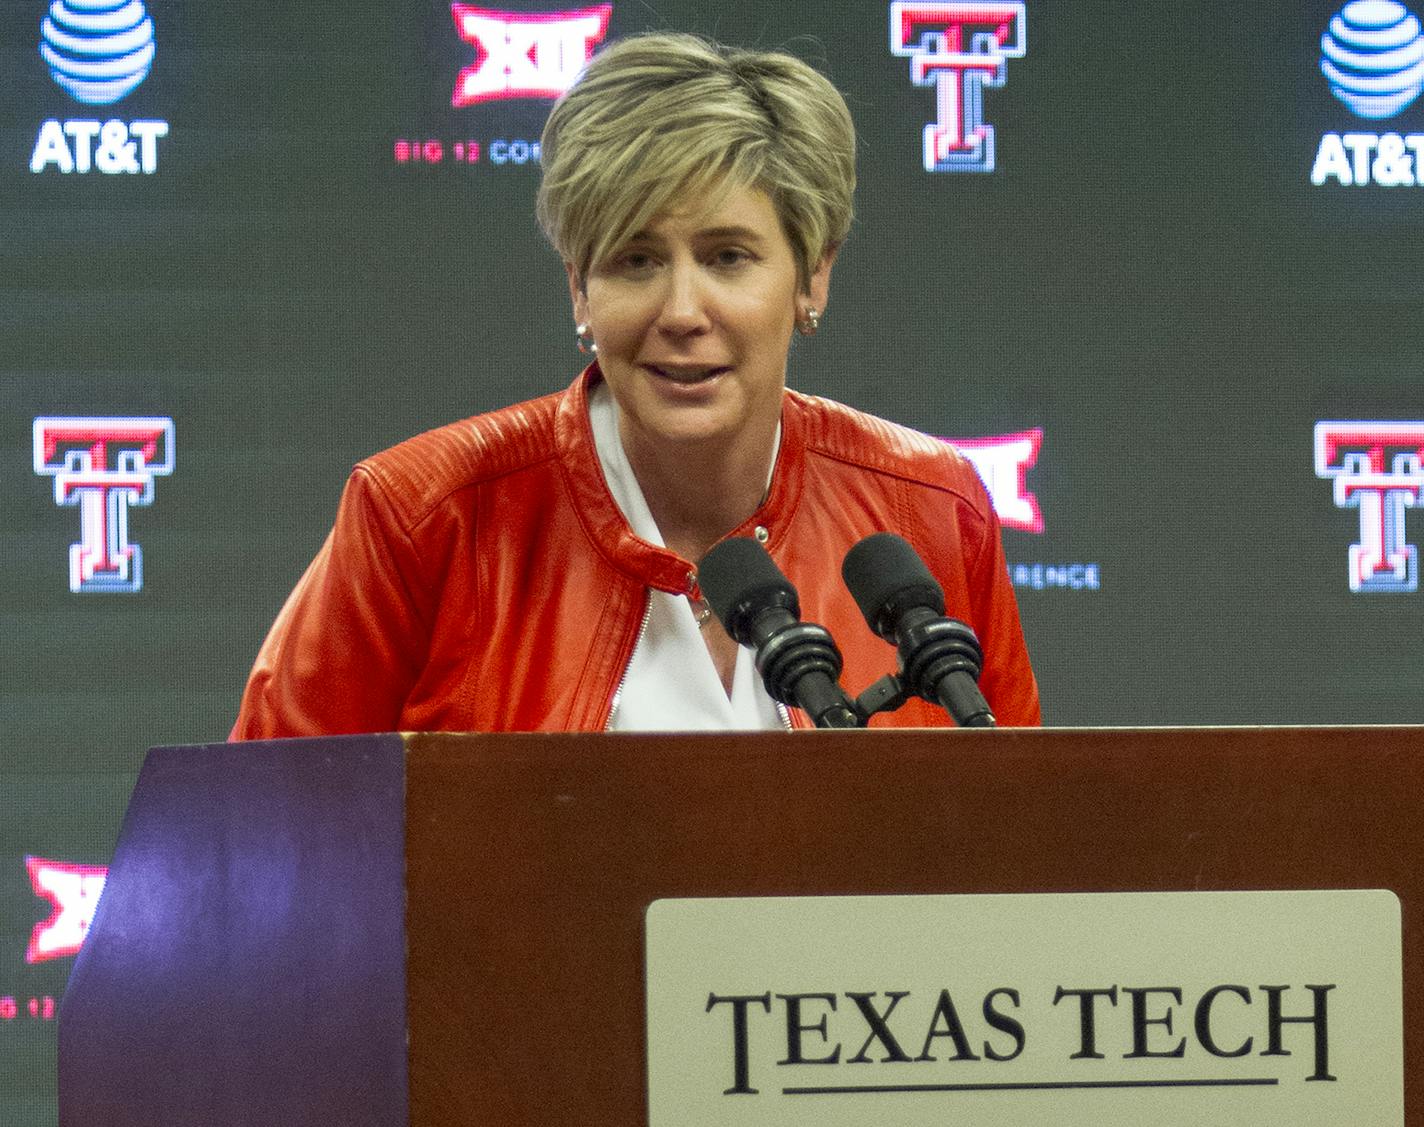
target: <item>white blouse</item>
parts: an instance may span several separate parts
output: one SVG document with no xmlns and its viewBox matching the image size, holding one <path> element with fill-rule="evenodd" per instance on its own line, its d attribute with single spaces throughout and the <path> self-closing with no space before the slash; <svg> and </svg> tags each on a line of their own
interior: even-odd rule
<svg viewBox="0 0 1424 1127">
<path fill-rule="evenodd" d="M 647 619 L 621 683 L 608 728 L 615 731 L 679 731 L 785 729 L 782 712 L 768 694 L 755 668 L 753 650 L 739 646 L 730 697 L 723 687 L 687 597 L 650 589 Z M 619 438 L 617 404 L 605 383 L 600 383 L 591 391 L 589 409 L 596 448 L 603 475 L 620 510 L 637 537 L 666 548 Z"/>
</svg>

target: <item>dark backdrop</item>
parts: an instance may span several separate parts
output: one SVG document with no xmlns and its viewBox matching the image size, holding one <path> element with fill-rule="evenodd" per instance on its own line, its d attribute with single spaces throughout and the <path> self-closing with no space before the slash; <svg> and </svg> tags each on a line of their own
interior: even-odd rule
<svg viewBox="0 0 1424 1127">
<path fill-rule="evenodd" d="M 0 808 L 0 1122 L 53 1121 L 53 1015 L 70 963 L 62 940 L 82 923 L 97 885 L 76 866 L 103 866 L 145 748 L 225 736 L 249 664 L 280 603 L 326 533 L 344 478 L 355 460 L 422 429 L 566 385 L 579 367 L 561 269 L 532 219 L 538 165 L 529 157 L 549 101 L 525 96 L 452 107 L 455 79 L 480 53 L 458 35 L 449 3 L 188 4 L 146 0 L 156 50 L 149 76 L 116 104 L 84 106 L 53 81 L 38 48 L 48 0 L 0 0 Z M 1395 554 L 1420 537 L 1420 423 L 1391 437 L 1364 509 L 1337 507 L 1333 483 L 1315 472 L 1313 429 L 1322 420 L 1406 423 L 1422 419 L 1424 188 L 1402 182 L 1412 162 L 1364 166 L 1371 183 L 1311 182 L 1323 135 L 1424 135 L 1424 99 L 1384 121 L 1358 117 L 1321 76 L 1321 34 L 1342 4 L 1027 0 L 1024 52 L 1004 59 L 1003 85 L 982 90 L 983 117 L 996 131 L 993 171 L 926 172 L 920 137 L 937 104 L 891 47 L 888 3 L 613 2 L 608 39 L 650 28 L 692 29 L 743 45 L 787 48 L 825 69 L 850 100 L 861 138 L 858 220 L 839 262 L 823 330 L 793 349 L 791 383 L 941 436 L 977 440 L 1037 431 L 1038 455 L 1019 466 L 1043 527 L 1004 534 L 1025 627 L 1051 725 L 1420 722 L 1423 597 L 1403 575 L 1393 591 L 1351 591 L 1349 557 L 1371 497 L 1385 495 Z M 130 471 L 171 455 L 172 472 L 152 475 L 152 503 L 128 507 L 128 542 L 142 546 L 141 590 L 71 592 L 68 557 L 81 532 L 80 509 L 56 505 L 53 475 L 36 471 L 35 418 L 172 419 L 172 448 L 125 453 Z M 165 123 L 143 172 L 88 171 L 63 172 L 52 143 L 34 173 L 37 143 L 74 121 Z M 1372 456 L 1369 440 L 1344 447 L 1360 471 Z M 503 11 L 553 11 L 557 5 L 506 0 Z M 61 950 L 25 956 L 35 934 Z"/>
</svg>

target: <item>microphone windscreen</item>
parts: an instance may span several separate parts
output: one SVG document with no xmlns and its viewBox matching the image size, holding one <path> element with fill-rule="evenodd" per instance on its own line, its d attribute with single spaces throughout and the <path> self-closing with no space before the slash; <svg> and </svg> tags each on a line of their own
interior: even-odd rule
<svg viewBox="0 0 1424 1127">
<path fill-rule="evenodd" d="M 912 607 L 928 607 L 937 615 L 943 614 L 945 603 L 942 589 L 911 545 L 895 533 L 881 532 L 868 537 L 857 544 L 847 553 L 842 566 L 843 578 L 872 631 L 893 641 L 894 626 L 903 612 Z"/>
<path fill-rule="evenodd" d="M 742 644 L 748 644 L 750 623 L 757 613 L 771 607 L 780 607 L 799 617 L 799 602 L 795 589 L 758 541 L 739 537 L 724 540 L 710 550 L 698 566 L 698 580 L 703 594 L 714 613 L 732 637 Z"/>
</svg>

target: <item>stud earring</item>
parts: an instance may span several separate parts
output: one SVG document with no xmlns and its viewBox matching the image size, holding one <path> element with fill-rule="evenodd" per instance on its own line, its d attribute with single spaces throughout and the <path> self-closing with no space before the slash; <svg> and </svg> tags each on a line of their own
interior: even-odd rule
<svg viewBox="0 0 1424 1127">
<path fill-rule="evenodd" d="M 590 333 L 588 323 L 581 322 L 576 325 L 576 340 L 579 351 L 584 354 L 596 356 L 598 351 L 597 345 Z"/>
<path fill-rule="evenodd" d="M 797 327 L 799 333 L 804 336 L 812 336 L 819 330 L 821 313 L 814 307 L 807 307 L 804 311 L 802 317 L 798 320 Z"/>
</svg>

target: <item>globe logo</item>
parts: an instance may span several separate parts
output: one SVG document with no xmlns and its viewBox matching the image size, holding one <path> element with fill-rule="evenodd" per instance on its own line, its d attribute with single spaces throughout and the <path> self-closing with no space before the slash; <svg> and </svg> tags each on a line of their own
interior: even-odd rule
<svg viewBox="0 0 1424 1127">
<path fill-rule="evenodd" d="M 1358 116 L 1374 120 L 1392 117 L 1414 101 L 1424 87 L 1424 37 L 1419 20 L 1401 4 L 1391 0 L 1351 0 L 1331 20 L 1321 39 L 1321 68 L 1330 83 L 1332 92 Z"/>
<path fill-rule="evenodd" d="M 119 101 L 144 81 L 150 70 L 155 52 L 153 26 L 141 0 L 54 0 L 41 28 L 40 52 L 54 80 L 77 100 L 89 105 L 107 105 Z"/>
</svg>

